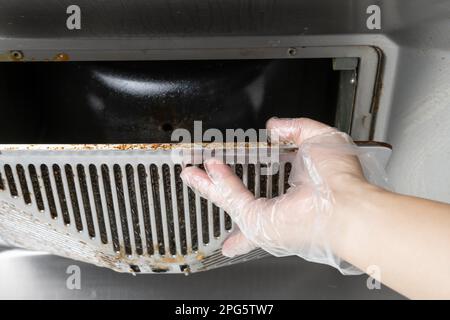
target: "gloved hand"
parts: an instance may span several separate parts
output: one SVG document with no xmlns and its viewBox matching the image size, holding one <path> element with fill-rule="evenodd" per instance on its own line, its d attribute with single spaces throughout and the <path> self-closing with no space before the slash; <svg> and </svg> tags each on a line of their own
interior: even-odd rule
<svg viewBox="0 0 450 320">
<path fill-rule="evenodd" d="M 246 253 L 254 248 L 259 247 L 276 256 L 297 255 L 307 260 L 332 265 L 345 274 L 356 274 L 361 272 L 339 258 L 339 251 L 346 241 L 346 211 L 352 210 L 352 203 L 365 195 L 360 193 L 369 184 L 364 175 L 364 156 L 348 135 L 321 123 L 306 118 L 294 119 L 283 119 L 271 118 L 267 124 L 267 129 L 277 134 L 281 142 L 295 143 L 299 148 L 289 178 L 290 187 L 286 194 L 271 199 L 263 198 L 256 199 L 229 167 L 216 159 L 209 159 L 204 164 L 206 172 L 196 167 L 188 167 L 183 170 L 181 176 L 186 184 L 227 212 L 239 228 L 227 238 L 223 245 L 223 254 L 230 257 Z"/>
</svg>

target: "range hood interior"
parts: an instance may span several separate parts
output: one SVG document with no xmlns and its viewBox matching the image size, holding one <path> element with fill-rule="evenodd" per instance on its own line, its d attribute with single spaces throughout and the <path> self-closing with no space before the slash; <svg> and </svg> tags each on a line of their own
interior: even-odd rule
<svg viewBox="0 0 450 320">
<path fill-rule="evenodd" d="M 0 63 L 0 84 L 1 114 L 6 120 L 0 128 L 0 144 L 108 143 L 157 143 L 170 142 L 171 132 L 177 128 L 193 129 L 193 120 L 202 120 L 204 129 L 217 128 L 223 131 L 228 128 L 264 128 L 266 120 L 271 116 L 286 117 L 309 117 L 332 125 L 336 124 L 339 97 L 350 97 L 346 102 L 351 115 L 355 85 L 342 84 L 344 71 L 334 71 L 331 58 L 305 59 L 149 61 L 44 62 Z"/>
</svg>

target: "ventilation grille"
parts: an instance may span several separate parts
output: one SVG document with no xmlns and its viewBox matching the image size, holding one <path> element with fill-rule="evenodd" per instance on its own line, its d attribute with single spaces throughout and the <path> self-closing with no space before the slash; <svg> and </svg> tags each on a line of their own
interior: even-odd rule
<svg viewBox="0 0 450 320">
<path fill-rule="evenodd" d="M 234 226 L 228 214 L 194 192 L 181 181 L 180 174 L 183 166 L 168 161 L 167 155 L 157 154 L 145 150 L 139 153 L 123 151 L 40 151 L 26 151 L 2 152 L 0 166 L 0 190 L 25 206 L 38 218 L 47 219 L 61 228 L 108 250 L 118 255 L 124 255 L 129 258 L 146 256 L 160 258 L 169 258 L 194 256 L 200 261 L 219 249 L 221 244 Z M 262 164 L 237 164 L 232 166 L 236 173 L 257 197 L 273 197 L 284 193 L 288 187 L 287 181 L 291 167 L 290 161 L 283 161 L 277 174 L 269 176 L 261 175 Z M 219 263 L 227 263 L 226 258 L 217 257 Z M 210 257 L 207 267 L 211 267 L 215 260 Z"/>
</svg>

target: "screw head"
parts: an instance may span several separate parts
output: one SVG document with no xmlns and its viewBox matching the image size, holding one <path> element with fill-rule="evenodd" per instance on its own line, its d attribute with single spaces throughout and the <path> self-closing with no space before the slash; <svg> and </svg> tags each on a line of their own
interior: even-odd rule
<svg viewBox="0 0 450 320">
<path fill-rule="evenodd" d="M 10 55 L 11 59 L 15 61 L 19 61 L 23 59 L 24 57 L 23 53 L 21 52 L 23 51 L 16 50 L 12 50 L 11 52 L 10 50 Z"/>
<path fill-rule="evenodd" d="M 290 56 L 295 56 L 297 53 L 297 49 L 293 47 L 292 47 L 287 50 L 287 54 Z"/>
</svg>

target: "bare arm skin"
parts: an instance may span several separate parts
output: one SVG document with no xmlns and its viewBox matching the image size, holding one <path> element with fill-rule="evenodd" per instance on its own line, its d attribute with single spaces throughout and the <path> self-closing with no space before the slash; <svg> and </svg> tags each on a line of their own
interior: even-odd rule
<svg viewBox="0 0 450 320">
<path fill-rule="evenodd" d="M 345 220 L 338 225 L 346 225 L 345 235 L 336 244 L 336 253 L 344 259 L 363 270 L 372 265 L 378 266 L 381 272 L 381 282 L 408 297 L 417 299 L 440 298 L 450 299 L 450 205 L 433 201 L 392 193 L 368 184 L 360 185 L 356 184 L 351 187 L 353 191 L 347 192 L 345 196 L 348 209 L 341 212 L 339 219 Z"/>
<path fill-rule="evenodd" d="M 184 168 L 181 177 L 188 185 L 226 211 L 240 228 L 224 241 L 223 255 L 232 256 L 243 254 L 259 246 L 275 256 L 296 255 L 310 261 L 328 264 L 335 267 L 345 274 L 356 274 L 359 270 L 366 271 L 368 267 L 374 265 L 380 269 L 380 282 L 411 298 L 450 298 L 450 205 L 393 193 L 368 183 L 363 173 L 363 164 L 358 154 L 358 150 L 349 137 L 333 128 L 312 120 L 303 119 L 270 119 L 266 127 L 277 132 L 281 140 L 297 144 L 299 149 L 290 177 L 290 188 L 286 194 L 272 199 L 255 198 L 228 166 L 214 159 L 205 162 L 206 172 L 196 167 Z"/>
</svg>

